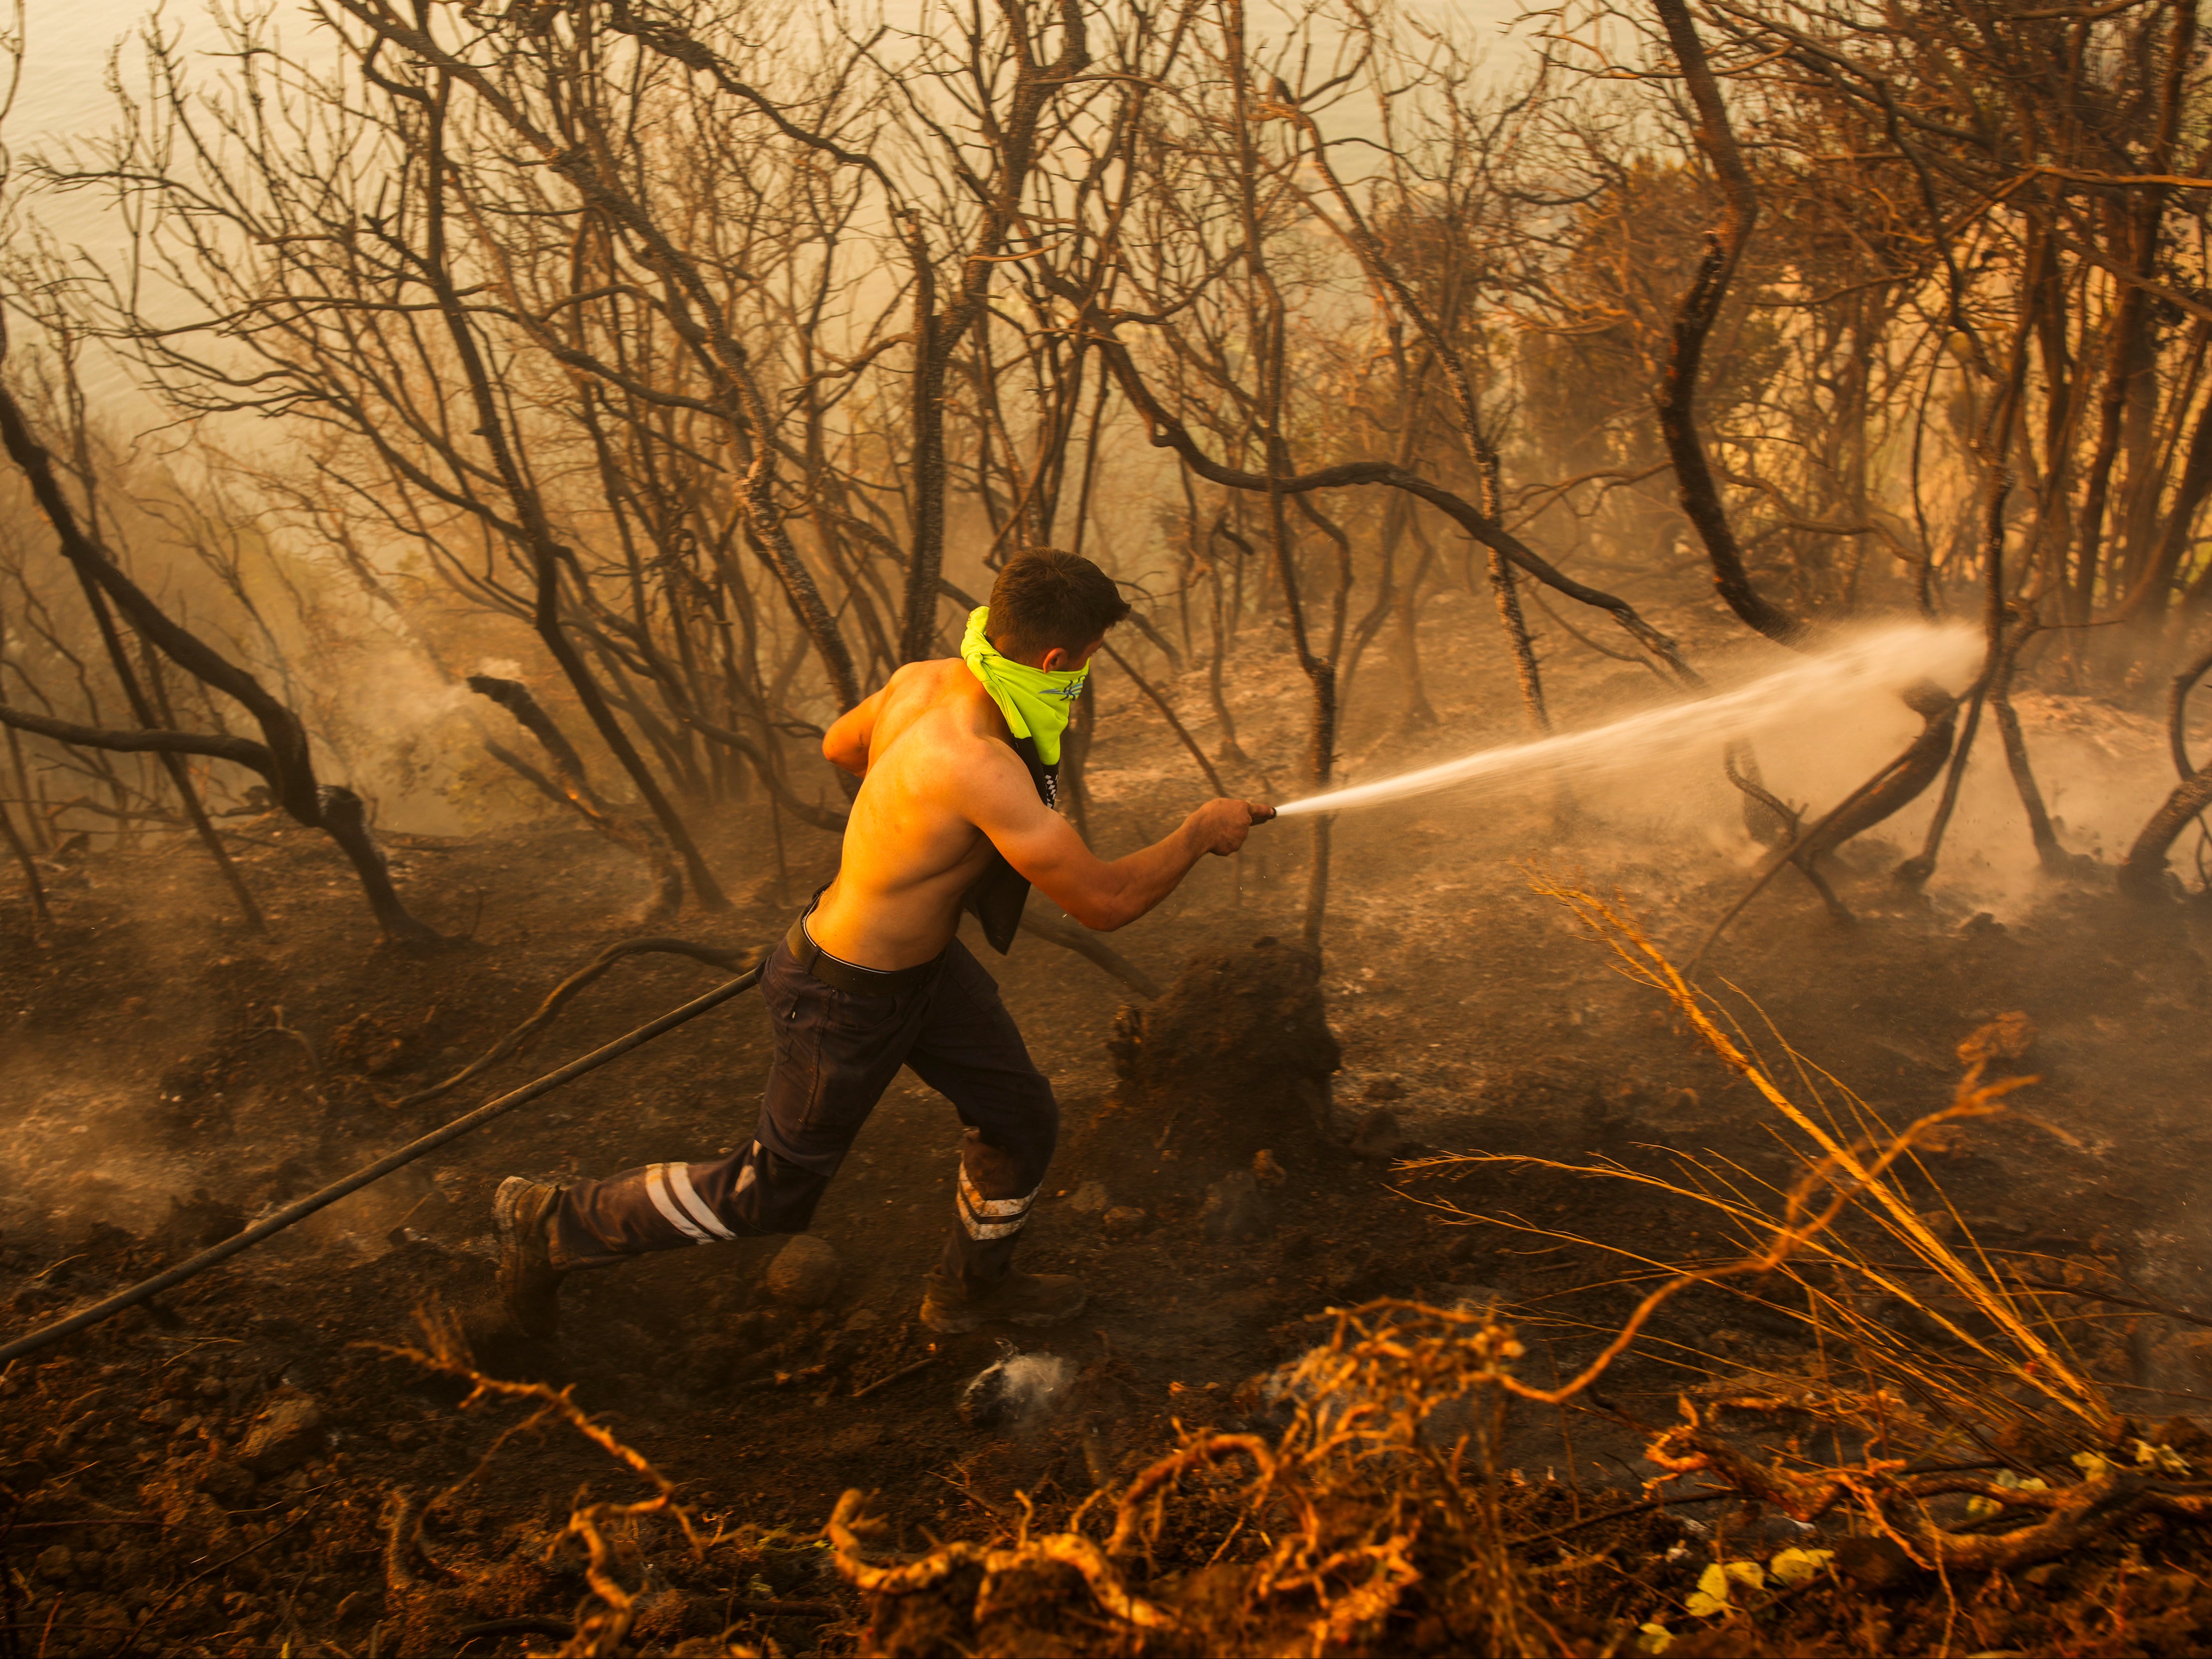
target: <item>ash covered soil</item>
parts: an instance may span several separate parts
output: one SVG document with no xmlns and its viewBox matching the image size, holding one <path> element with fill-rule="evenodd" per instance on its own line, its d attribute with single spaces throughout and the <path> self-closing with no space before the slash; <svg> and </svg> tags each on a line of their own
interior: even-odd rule
<svg viewBox="0 0 2212 1659">
<path fill-rule="evenodd" d="M 1267 1429 L 1262 1376 L 1314 1344 L 1323 1310 L 1388 1297 L 1506 1309 L 1539 1382 L 1586 1361 L 1643 1292 L 1617 1256 L 1451 1215 L 1437 1200 L 1670 1261 L 1734 1252 L 1704 1213 L 1648 1190 L 1523 1164 L 1408 1170 L 1426 1152 L 1475 1150 L 1659 1167 L 1672 1147 L 1787 1182 L 1768 1111 L 1528 883 L 1518 860 L 1593 871 L 1677 955 L 1690 950 L 1745 879 L 1727 860 L 1556 834 L 1543 803 L 1469 812 L 1444 796 L 1340 820 L 1326 957 L 1297 947 L 1303 830 L 1267 830 L 1113 943 L 1170 990 L 1158 1003 L 1036 937 L 987 962 L 1060 1098 L 1063 1136 L 1024 1265 L 1084 1277 L 1092 1302 L 1067 1328 L 934 1338 L 916 1322 L 921 1278 L 950 1225 L 959 1127 L 947 1104 L 907 1076 L 887 1095 L 817 1215 L 833 1262 L 771 1275 L 781 1239 L 672 1253 L 571 1281 L 557 1349 L 476 1352 L 487 1370 L 555 1385 L 667 1476 L 719 1544 L 698 1559 L 665 1522 L 616 1533 L 614 1569 L 642 1598 L 634 1650 L 853 1652 L 869 1614 L 832 1571 L 818 1531 L 844 1490 L 866 1490 L 895 1548 L 991 1535 L 1128 1476 L 1194 1425 Z M 428 1319 L 469 1329 L 491 1285 L 490 1194 L 507 1174 L 579 1177 L 729 1149 L 749 1133 L 769 1054 L 765 1015 L 747 996 L 322 1213 L 272 1242 L 0 1377 L 0 1654 L 510 1654 L 547 1648 L 587 1595 L 582 1552 L 555 1540 L 577 1500 L 650 1495 L 609 1453 L 516 1400 L 483 1399 L 416 1357 Z M 410 905 L 464 945 L 423 958 L 386 951 L 335 848 L 267 818 L 244 823 L 236 848 L 273 926 L 263 939 L 232 927 L 197 849 L 170 840 L 77 855 L 55 879 L 55 926 L 36 939 L 20 896 L 0 897 L 0 1334 L 17 1335 L 118 1289 L 716 982 L 718 969 L 662 954 L 618 963 L 522 1053 L 436 1100 L 405 1103 L 521 1024 L 553 986 L 633 927 L 645 880 L 626 854 L 565 824 L 390 845 Z M 1972 1030 L 2018 1012 L 2036 1030 L 2015 1111 L 1961 1128 L 1928 1157 L 1929 1196 L 1989 1246 L 2116 1263 L 2160 1304 L 2209 1312 L 2203 911 L 2124 908 L 2094 870 L 2008 922 L 1899 892 L 1874 848 L 1840 881 L 1859 925 L 1835 927 L 1802 886 L 1772 889 L 1713 957 L 1802 1057 L 1901 1123 L 1948 1102 Z M 1802 1330 L 1716 1286 L 1679 1297 L 1601 1385 L 1601 1409 L 1519 1415 L 1506 1458 L 1532 1526 L 1639 1497 L 1643 1424 L 1670 1424 L 1683 1391 L 1808 1359 Z M 836 860 L 831 837 L 788 824 L 781 878 L 765 818 L 733 811 L 709 849 L 741 896 L 731 915 L 686 915 L 665 931 L 726 949 L 769 945 Z M 1091 758 L 1092 835 L 1109 854 L 1163 834 L 1201 790 L 1161 731 L 1116 703 Z M 2085 1337 L 2081 1359 L 2152 1420 L 2211 1408 L 2212 1327 L 2148 1312 Z M 1618 1531 L 1617 1571 L 1660 1600 L 1688 1593 L 1708 1537 L 1659 1512 Z M 962 1411 L 969 1381 L 1011 1352 L 1036 1357 L 1020 1398 Z M 2207 1593 L 2191 1565 L 2164 1649 L 2195 1648 Z M 1771 1549 L 1787 1524 L 1714 1504 L 1705 1524 Z M 1510 732 L 1495 688 L 1462 705 Z M 1867 1618 L 1920 1618 L 1868 1590 Z"/>
</svg>

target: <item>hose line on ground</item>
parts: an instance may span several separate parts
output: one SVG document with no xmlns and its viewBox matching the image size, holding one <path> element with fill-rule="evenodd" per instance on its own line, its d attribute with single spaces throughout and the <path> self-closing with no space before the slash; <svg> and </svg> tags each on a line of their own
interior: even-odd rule
<svg viewBox="0 0 2212 1659">
<path fill-rule="evenodd" d="M 565 1085 L 728 1000 L 753 986 L 761 975 L 760 964 L 724 984 L 510 1093 L 500 1097 L 321 1189 L 288 1206 L 226 1240 L 106 1300 L 0 1347 L 0 1366 L 34 1352 L 140 1304 L 280 1232 L 323 1208 L 501 1115 Z"/>
</svg>

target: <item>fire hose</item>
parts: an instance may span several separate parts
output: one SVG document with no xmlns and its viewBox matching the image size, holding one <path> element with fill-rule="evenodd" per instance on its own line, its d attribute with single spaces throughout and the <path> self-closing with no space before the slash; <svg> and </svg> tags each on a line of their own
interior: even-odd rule
<svg viewBox="0 0 2212 1659">
<path fill-rule="evenodd" d="M 495 1098 L 309 1195 L 291 1203 L 228 1238 L 98 1304 L 0 1346 L 0 1366 L 39 1351 L 149 1299 L 239 1254 L 435 1150 L 633 1050 L 754 987 L 762 973 L 758 964 L 723 984 L 516 1090 Z"/>
</svg>

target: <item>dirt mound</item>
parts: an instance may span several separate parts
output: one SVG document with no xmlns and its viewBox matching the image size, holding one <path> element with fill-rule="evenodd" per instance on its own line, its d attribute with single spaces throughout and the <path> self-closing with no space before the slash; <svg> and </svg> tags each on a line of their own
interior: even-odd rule
<svg viewBox="0 0 2212 1659">
<path fill-rule="evenodd" d="M 1341 1063 L 1341 1048 L 1328 1024 L 1317 953 L 1266 936 L 1244 951 L 1207 951 L 1194 955 L 1165 994 L 1150 1008 L 1123 1007 L 1107 1045 L 1118 1076 L 1122 1105 L 1141 1123 L 1156 1123 L 1185 1151 L 1210 1163 L 1245 1164 L 1264 1147 L 1280 1148 L 1289 1139 L 1334 1135 L 1332 1079 Z"/>
</svg>

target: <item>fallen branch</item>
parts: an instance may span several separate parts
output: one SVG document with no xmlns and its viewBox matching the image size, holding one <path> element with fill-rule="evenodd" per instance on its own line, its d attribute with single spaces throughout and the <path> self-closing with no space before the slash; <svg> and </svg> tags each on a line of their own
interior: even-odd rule
<svg viewBox="0 0 2212 1659">
<path fill-rule="evenodd" d="M 1033 915 L 1024 915 L 1020 924 L 1021 929 L 1087 958 L 1148 999 L 1158 999 L 1163 989 L 1155 981 L 1087 929 Z"/>
<path fill-rule="evenodd" d="M 902 1379 L 915 1375 L 936 1364 L 936 1355 L 927 1355 L 855 1389 L 850 1397 L 854 1400 L 863 1399 Z"/>
<path fill-rule="evenodd" d="M 444 1080 L 397 1101 L 395 1109 L 403 1109 L 429 1102 L 453 1090 L 514 1053 L 552 1020 L 568 1002 L 620 961 L 635 955 L 654 953 L 679 954 L 733 973 L 748 965 L 754 951 L 725 950 L 678 939 L 656 936 L 622 941 L 605 947 L 590 962 L 559 982 L 526 1020 L 477 1059 Z"/>
<path fill-rule="evenodd" d="M 1783 869 L 1796 862 L 1803 851 L 1847 811 L 1884 784 L 1893 775 L 1911 763 L 1924 737 L 1924 732 L 1910 745 L 1778 853 L 1747 890 L 1720 918 L 1680 970 L 1685 977 L 1693 973 L 1726 928 Z"/>
</svg>

